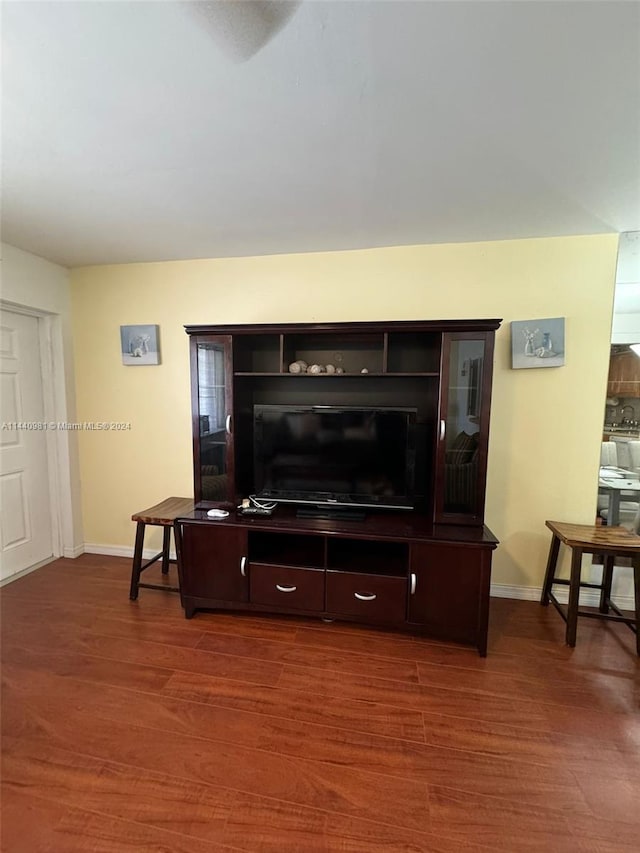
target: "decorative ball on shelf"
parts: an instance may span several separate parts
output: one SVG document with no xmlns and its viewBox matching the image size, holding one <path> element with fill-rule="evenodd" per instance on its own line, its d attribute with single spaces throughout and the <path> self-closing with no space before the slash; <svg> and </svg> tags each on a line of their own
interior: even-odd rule
<svg viewBox="0 0 640 853">
<path fill-rule="evenodd" d="M 362 368 L 360 372 L 362 374 L 368 374 L 369 370 L 365 367 L 366 368 Z"/>
<path fill-rule="evenodd" d="M 331 364 L 327 364 L 325 368 L 327 374 L 334 374 L 336 371 L 335 365 Z"/>
<path fill-rule="evenodd" d="M 308 367 L 308 363 L 302 359 L 298 359 L 297 362 L 300 366 L 300 369 L 302 373 L 306 372 Z"/>
<path fill-rule="evenodd" d="M 290 373 L 294 374 L 298 374 L 302 372 L 301 364 L 298 361 L 290 363 L 288 369 Z"/>
<path fill-rule="evenodd" d="M 317 364 L 311 364 L 307 369 L 308 374 L 312 374 L 316 375 L 322 373 L 322 366 Z"/>
<path fill-rule="evenodd" d="M 336 366 L 335 372 L 337 375 L 342 374 L 344 373 L 344 369 L 342 367 L 338 366 L 337 368 Z"/>
</svg>

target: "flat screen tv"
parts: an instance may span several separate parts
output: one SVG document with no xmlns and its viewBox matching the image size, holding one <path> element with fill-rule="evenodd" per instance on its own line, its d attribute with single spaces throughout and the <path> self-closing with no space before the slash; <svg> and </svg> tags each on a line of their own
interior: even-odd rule
<svg viewBox="0 0 640 853">
<path fill-rule="evenodd" d="M 254 462 L 255 490 L 258 497 L 278 502 L 345 507 L 374 507 L 388 509 L 412 509 L 414 504 L 415 442 L 416 409 L 330 406 L 254 405 Z"/>
</svg>

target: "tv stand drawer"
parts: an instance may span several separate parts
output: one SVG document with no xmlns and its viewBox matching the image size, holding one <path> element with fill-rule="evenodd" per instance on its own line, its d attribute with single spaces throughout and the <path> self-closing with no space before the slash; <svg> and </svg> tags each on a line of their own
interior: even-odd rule
<svg viewBox="0 0 640 853">
<path fill-rule="evenodd" d="M 295 609 L 324 611 L 325 575 L 323 569 L 296 568 L 251 562 L 249 569 L 250 603 Z"/>
<path fill-rule="evenodd" d="M 331 613 L 358 616 L 380 623 L 393 623 L 404 622 L 406 618 L 407 583 L 406 577 L 392 577 L 353 572 L 327 571 L 326 583 L 327 611 Z"/>
</svg>

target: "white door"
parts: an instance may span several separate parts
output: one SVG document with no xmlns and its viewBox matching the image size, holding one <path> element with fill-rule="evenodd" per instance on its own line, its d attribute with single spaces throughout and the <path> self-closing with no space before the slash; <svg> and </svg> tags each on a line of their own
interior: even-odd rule
<svg viewBox="0 0 640 853">
<path fill-rule="evenodd" d="M 50 490 L 47 460 L 47 431 L 36 426 L 44 423 L 44 401 L 38 321 L 36 317 L 4 311 L 0 312 L 0 402 L 1 412 L 0 439 L 0 581 L 53 557 Z"/>
</svg>

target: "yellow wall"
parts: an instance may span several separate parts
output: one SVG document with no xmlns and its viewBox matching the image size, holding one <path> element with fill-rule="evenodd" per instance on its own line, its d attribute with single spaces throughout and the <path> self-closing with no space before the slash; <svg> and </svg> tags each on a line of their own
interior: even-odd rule
<svg viewBox="0 0 640 853">
<path fill-rule="evenodd" d="M 611 328 L 618 235 L 599 236 L 386 248 L 360 251 L 93 267 L 72 270 L 72 298 L 79 421 L 131 421 L 130 432 L 83 432 L 79 435 L 85 541 L 95 545 L 132 546 L 134 533 L 130 514 L 170 495 L 192 495 L 190 399 L 187 324 L 295 322 L 498 317 L 505 320 L 497 335 L 489 460 L 486 522 L 502 542 L 494 558 L 494 583 L 540 587 L 548 539 L 544 521 L 547 517 L 588 523 L 593 520 Z M 510 320 L 566 316 L 566 366 L 554 369 L 510 370 Z M 160 324 L 162 363 L 159 367 L 126 367 L 121 364 L 119 325 L 141 323 Z"/>
</svg>

